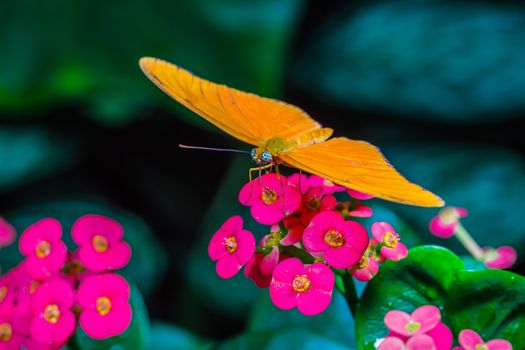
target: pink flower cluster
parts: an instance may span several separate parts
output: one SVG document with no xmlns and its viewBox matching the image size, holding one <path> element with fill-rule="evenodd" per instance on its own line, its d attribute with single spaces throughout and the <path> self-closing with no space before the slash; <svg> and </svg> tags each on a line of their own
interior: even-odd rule
<svg viewBox="0 0 525 350">
<path fill-rule="evenodd" d="M 438 215 L 432 218 L 429 224 L 429 229 L 432 234 L 441 238 L 448 238 L 457 236 L 468 251 L 477 259 L 483 262 L 488 268 L 495 269 L 505 269 L 511 267 L 517 259 L 517 252 L 512 246 L 502 246 L 497 248 L 489 247 L 480 248 L 474 240 L 466 231 L 460 223 L 460 219 L 467 217 L 468 213 L 467 209 L 456 207 L 446 207 L 440 211 Z"/>
<path fill-rule="evenodd" d="M 452 332 L 445 324 L 441 322 L 441 314 L 437 307 L 430 305 L 426 305 L 418 308 L 410 314 L 397 310 L 390 311 L 385 315 L 384 322 L 386 326 L 390 331 L 385 338 L 379 339 L 376 344 L 377 350 L 449 350 L 452 348 L 453 338 Z M 512 346 L 508 341 L 500 339 L 490 341 L 485 343 L 481 337 L 473 330 L 466 329 L 460 332 L 458 340 L 461 346 L 459 347 L 454 347 L 454 350 L 512 350 Z"/>
<path fill-rule="evenodd" d="M 270 173 L 244 185 L 239 194 L 239 202 L 250 207 L 251 213 L 256 222 L 269 226 L 269 233 L 263 237 L 258 246 L 252 233 L 243 228 L 243 219 L 238 215 L 227 220 L 211 239 L 208 249 L 209 257 L 215 261 L 217 274 L 223 278 L 232 278 L 246 264 L 244 274 L 262 288 L 269 287 L 271 299 L 276 306 L 283 309 L 296 308 L 305 315 L 314 315 L 324 311 L 330 303 L 334 284 L 334 269 L 343 270 L 362 281 L 370 281 L 378 272 L 379 264 L 387 259 L 399 260 L 407 256 L 407 250 L 392 226 L 385 222 L 377 222 L 372 225 L 370 239 L 366 227 L 351 218 L 372 216 L 372 210 L 360 202 L 372 198 L 367 194 L 345 189 L 315 175 L 309 176 L 297 173 L 287 177 Z M 345 197 L 345 201 L 338 201 L 335 195 L 338 191 Z"/>
<path fill-rule="evenodd" d="M 80 247 L 74 252 L 68 252 L 66 245 L 62 240 L 62 225 L 54 218 L 45 218 L 29 226 L 22 234 L 19 241 L 19 249 L 26 259 L 16 267 L 0 278 L 0 349 L 58 349 L 65 345 L 76 329 L 77 320 L 87 335 L 96 339 L 102 339 L 120 334 L 125 331 L 131 322 L 130 287 L 126 280 L 112 271 L 127 266 L 131 256 L 131 249 L 123 239 L 123 229 L 119 223 L 109 218 L 98 215 L 87 215 L 78 219 L 73 226 L 71 234 L 74 242 Z"/>
</svg>

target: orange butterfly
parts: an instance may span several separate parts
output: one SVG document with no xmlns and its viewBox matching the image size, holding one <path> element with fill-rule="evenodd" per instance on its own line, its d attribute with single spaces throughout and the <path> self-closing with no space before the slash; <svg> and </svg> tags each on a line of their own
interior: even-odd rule
<svg viewBox="0 0 525 350">
<path fill-rule="evenodd" d="M 252 157 L 259 167 L 281 164 L 300 169 L 312 174 L 318 175 L 340 185 L 384 199 L 405 204 L 429 207 L 444 206 L 444 201 L 432 193 L 408 181 L 391 166 L 377 148 L 367 142 L 338 137 L 327 140 L 332 134 L 333 130 L 329 128 L 323 128 L 305 112 L 298 107 L 276 100 L 237 90 L 202 79 L 175 65 L 156 58 L 145 57 L 140 60 L 140 66 L 144 72 L 160 89 L 179 102 L 227 133 L 256 147 L 252 152 Z"/>
</svg>

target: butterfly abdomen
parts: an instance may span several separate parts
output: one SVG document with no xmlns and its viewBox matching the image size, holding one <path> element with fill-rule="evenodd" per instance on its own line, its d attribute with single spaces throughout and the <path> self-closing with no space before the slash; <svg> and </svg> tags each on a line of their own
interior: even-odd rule
<svg viewBox="0 0 525 350">
<path fill-rule="evenodd" d="M 322 129 L 317 129 L 306 133 L 300 136 L 292 141 L 291 142 L 294 147 L 303 147 L 322 142 L 328 139 L 333 133 L 333 129 L 329 128 L 320 128 Z"/>
</svg>

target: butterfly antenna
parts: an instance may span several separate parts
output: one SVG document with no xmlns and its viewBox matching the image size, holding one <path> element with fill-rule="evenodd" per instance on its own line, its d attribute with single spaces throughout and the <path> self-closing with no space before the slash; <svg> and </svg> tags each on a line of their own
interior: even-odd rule
<svg viewBox="0 0 525 350">
<path fill-rule="evenodd" d="M 179 148 L 190 149 L 204 150 L 213 151 L 229 152 L 242 153 L 250 153 L 250 151 L 240 150 L 235 149 L 219 148 L 204 147 L 198 146 L 193 146 L 181 144 L 179 144 Z"/>
</svg>

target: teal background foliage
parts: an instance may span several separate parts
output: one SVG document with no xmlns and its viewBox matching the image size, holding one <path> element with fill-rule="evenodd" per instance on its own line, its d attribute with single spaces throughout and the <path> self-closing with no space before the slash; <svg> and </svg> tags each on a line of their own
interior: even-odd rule
<svg viewBox="0 0 525 350">
<path fill-rule="evenodd" d="M 135 318 L 129 331 L 117 338 L 98 345 L 79 333 L 77 337 L 82 349 L 108 348 L 115 349 L 370 349 L 374 340 L 387 334 L 381 319 L 391 307 L 408 311 L 428 301 L 443 307 L 444 320 L 455 333 L 468 326 L 488 337 L 501 336 L 514 341 L 515 349 L 525 349 L 525 343 L 514 334 L 525 326 L 524 283 L 525 226 L 521 224 L 525 209 L 525 145 L 523 141 L 523 118 L 525 114 L 525 5 L 516 1 L 387 0 L 359 1 L 254 0 L 54 1 L 4 1 L 0 7 L 0 213 L 21 232 L 31 223 L 48 215 L 61 220 L 67 233 L 75 219 L 86 213 L 106 214 L 123 223 L 134 257 L 122 274 L 132 282 Z M 364 296 L 355 323 L 342 297 L 337 294 L 325 314 L 310 318 L 273 307 L 266 292 L 241 275 L 221 281 L 207 255 L 208 239 L 227 218 L 238 213 L 259 239 L 268 229 L 252 222 L 248 211 L 237 202 L 238 189 L 247 181 L 248 156 L 180 150 L 178 143 L 246 149 L 250 148 L 220 132 L 164 95 L 140 71 L 137 60 L 142 56 L 156 56 L 178 64 L 208 79 L 299 105 L 321 123 L 336 129 L 335 135 L 367 140 L 380 147 L 390 160 L 408 178 L 442 196 L 451 205 L 468 207 L 470 214 L 463 222 L 482 246 L 513 245 L 521 255 L 511 272 L 485 271 L 453 240 L 440 240 L 429 235 L 427 224 L 437 210 L 409 207 L 372 199 L 376 217 L 362 221 L 368 229 L 376 219 L 392 222 L 407 245 L 438 244 L 451 250 L 427 246 L 413 249 L 407 261 L 385 264 L 380 274 L 367 286 L 359 285 Z M 0 265 L 3 272 L 21 261 L 16 244 L 0 251 Z"/>
</svg>

